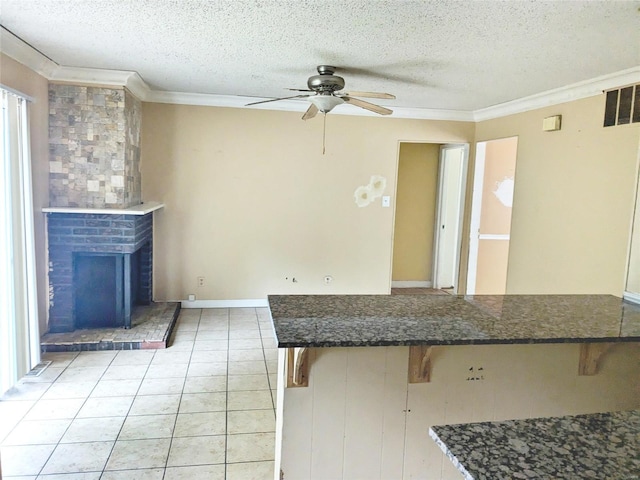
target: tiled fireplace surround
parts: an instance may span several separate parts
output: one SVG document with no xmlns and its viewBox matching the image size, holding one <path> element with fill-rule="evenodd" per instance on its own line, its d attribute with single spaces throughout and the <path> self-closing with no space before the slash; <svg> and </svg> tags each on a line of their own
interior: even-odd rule
<svg viewBox="0 0 640 480">
<path fill-rule="evenodd" d="M 129 213 L 141 204 L 140 150 L 141 103 L 123 87 L 92 87 L 51 83 L 49 87 L 49 152 L 50 207 L 47 212 L 49 260 L 49 333 L 70 332 L 82 326 L 76 317 L 77 265 L 79 259 L 85 262 L 91 258 L 109 256 L 115 261 L 115 279 L 107 281 L 114 294 L 116 317 L 114 327 L 130 326 L 131 306 L 152 303 L 152 246 L 153 214 L 146 211 Z M 97 286 L 94 290 L 108 290 Z"/>
</svg>

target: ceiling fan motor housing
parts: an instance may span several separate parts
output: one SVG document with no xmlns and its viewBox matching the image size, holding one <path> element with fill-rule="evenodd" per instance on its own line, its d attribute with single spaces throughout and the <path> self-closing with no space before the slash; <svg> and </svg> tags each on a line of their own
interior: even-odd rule
<svg viewBox="0 0 640 480">
<path fill-rule="evenodd" d="M 335 67 L 322 65 L 317 67 L 319 75 L 311 76 L 308 80 L 307 84 L 310 89 L 321 94 L 331 94 L 336 91 L 343 90 L 345 83 L 343 78 L 332 74 L 335 72 Z"/>
</svg>

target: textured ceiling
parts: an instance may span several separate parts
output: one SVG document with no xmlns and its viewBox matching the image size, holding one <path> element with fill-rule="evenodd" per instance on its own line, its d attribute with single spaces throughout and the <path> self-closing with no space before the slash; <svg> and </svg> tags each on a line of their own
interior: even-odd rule
<svg viewBox="0 0 640 480">
<path fill-rule="evenodd" d="M 286 87 L 306 88 L 306 78 L 315 73 L 315 65 L 328 64 L 346 68 L 338 72 L 346 79 L 346 89 L 395 93 L 397 100 L 380 100 L 383 105 L 472 111 L 640 65 L 640 1 L 485 1 L 239 0 L 0 0 L 0 24 L 60 65 L 135 71 L 155 90 L 261 97 L 287 96 Z"/>
</svg>

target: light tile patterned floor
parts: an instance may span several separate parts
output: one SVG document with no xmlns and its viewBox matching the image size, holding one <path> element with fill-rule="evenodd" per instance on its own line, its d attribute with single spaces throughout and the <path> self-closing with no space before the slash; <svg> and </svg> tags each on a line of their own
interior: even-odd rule
<svg viewBox="0 0 640 480">
<path fill-rule="evenodd" d="M 231 309 L 183 309 L 176 325 L 173 343 L 165 350 L 150 350 L 49 353 L 42 358 L 54 362 L 38 377 L 26 378 L 13 390 L 0 399 L 0 446 L 3 478 L 7 480 L 264 480 L 273 480 L 277 351 L 267 308 L 235 308 Z"/>
</svg>

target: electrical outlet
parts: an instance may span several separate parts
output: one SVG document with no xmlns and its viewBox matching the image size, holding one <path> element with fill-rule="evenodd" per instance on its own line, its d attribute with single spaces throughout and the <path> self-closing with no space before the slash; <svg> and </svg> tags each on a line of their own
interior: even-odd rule
<svg viewBox="0 0 640 480">
<path fill-rule="evenodd" d="M 201 276 L 199 277 L 197 277 L 197 286 L 200 287 L 204 287 L 205 285 L 205 277 Z"/>
<path fill-rule="evenodd" d="M 188 301 L 192 302 L 196 300 L 196 296 L 193 294 L 189 294 L 188 297 Z"/>
</svg>

